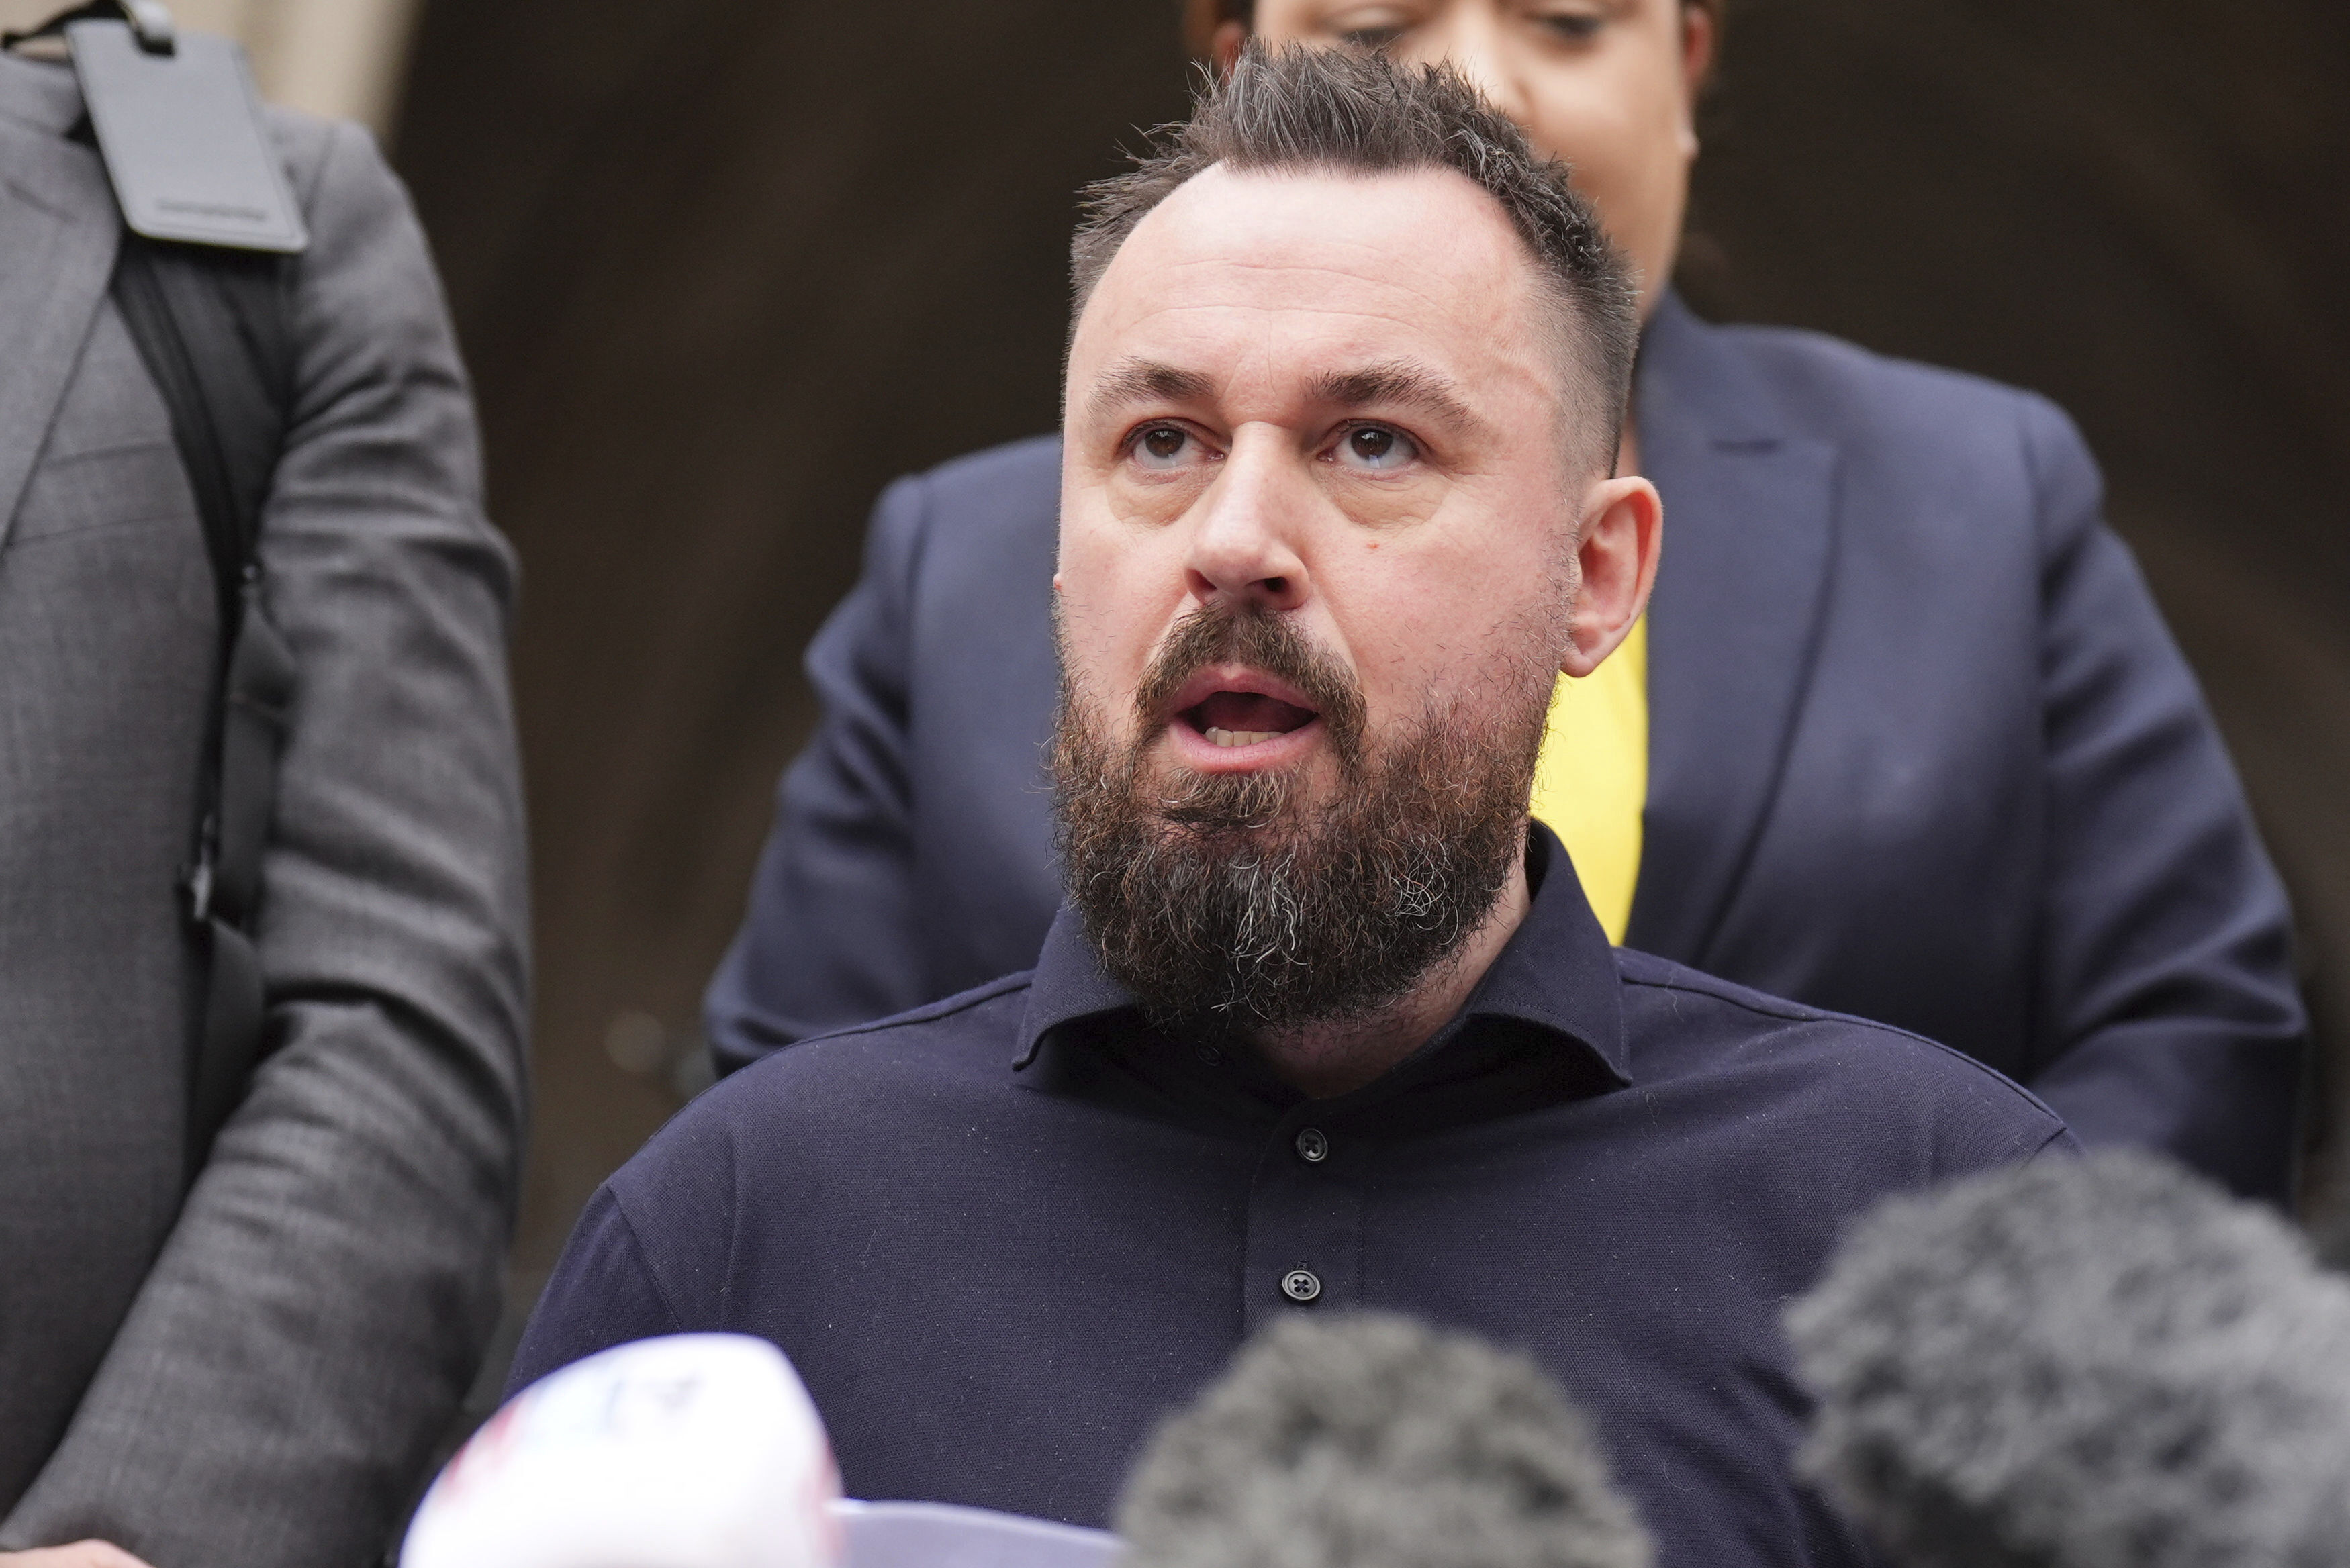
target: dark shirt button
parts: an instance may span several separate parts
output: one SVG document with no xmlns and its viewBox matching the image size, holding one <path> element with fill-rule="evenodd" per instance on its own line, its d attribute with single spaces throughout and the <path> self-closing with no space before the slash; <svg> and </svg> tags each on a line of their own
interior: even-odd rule
<svg viewBox="0 0 2350 1568">
<path fill-rule="evenodd" d="M 1318 1163 L 1326 1159 L 1329 1152 L 1329 1143 L 1325 1134 L 1319 1128 L 1308 1127 L 1298 1132 L 1295 1138 L 1295 1149 L 1300 1158 L 1310 1163 Z"/>
<path fill-rule="evenodd" d="M 1201 1044 L 1197 1051 L 1197 1059 L 1204 1064 L 1212 1067 L 1221 1065 L 1223 1060 L 1222 1053 L 1216 1047 Z"/>
<path fill-rule="evenodd" d="M 1310 1271 L 1299 1269 L 1290 1272 L 1282 1279 L 1281 1287 L 1285 1296 L 1297 1303 L 1308 1303 L 1316 1299 L 1321 1293 L 1322 1286 L 1318 1277 Z"/>
</svg>

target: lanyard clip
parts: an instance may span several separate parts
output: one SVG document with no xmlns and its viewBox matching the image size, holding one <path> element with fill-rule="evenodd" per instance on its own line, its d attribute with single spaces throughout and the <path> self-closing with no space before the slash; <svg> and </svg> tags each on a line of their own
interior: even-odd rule
<svg viewBox="0 0 2350 1568">
<path fill-rule="evenodd" d="M 0 32 L 0 48 L 13 49 L 22 43 L 61 36 L 69 25 L 82 21 L 116 20 L 125 21 L 141 50 L 151 55 L 172 56 L 176 51 L 175 24 L 162 0 L 90 0 L 56 15 L 30 30 Z"/>
</svg>

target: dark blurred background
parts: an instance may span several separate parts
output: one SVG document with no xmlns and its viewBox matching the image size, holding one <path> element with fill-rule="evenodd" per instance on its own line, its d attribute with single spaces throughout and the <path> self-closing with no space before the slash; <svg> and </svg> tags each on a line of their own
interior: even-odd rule
<svg viewBox="0 0 2350 1568">
<path fill-rule="evenodd" d="M 537 849 L 539 1109 L 515 1283 L 525 1306 L 588 1193 L 698 1085 L 698 994 L 736 921 L 776 776 L 812 721 L 798 654 L 855 572 L 867 507 L 890 476 L 1054 424 L 1071 192 L 1183 105 L 1187 67 L 1172 0 L 864 0 L 853 6 L 790 0 L 424 0 L 393 148 L 434 239 L 483 399 L 494 512 L 526 563 L 517 673 Z M 2043 390 L 2075 414 L 2108 470 L 2114 522 L 2135 546 L 2210 691 L 2297 901 L 2325 1062 L 2308 1181 L 2309 1218 L 2339 1251 L 2350 1248 L 2350 6 L 2317 0 L 1732 0 L 1724 69 L 1709 117 L 1683 289 L 1707 315 L 1798 324 Z"/>
</svg>

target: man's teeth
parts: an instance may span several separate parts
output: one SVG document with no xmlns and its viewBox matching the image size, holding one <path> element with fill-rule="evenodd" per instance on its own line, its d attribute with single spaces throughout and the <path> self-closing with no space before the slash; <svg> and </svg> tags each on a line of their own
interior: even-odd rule
<svg viewBox="0 0 2350 1568">
<path fill-rule="evenodd" d="M 1234 732 L 1210 725 L 1203 732 L 1213 744 L 1222 747 L 1234 747 L 1244 746 L 1277 738 L 1279 732 Z"/>
</svg>

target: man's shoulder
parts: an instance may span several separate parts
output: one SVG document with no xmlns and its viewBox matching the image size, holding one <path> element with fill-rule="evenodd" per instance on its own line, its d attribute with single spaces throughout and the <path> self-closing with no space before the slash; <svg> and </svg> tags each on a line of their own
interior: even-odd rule
<svg viewBox="0 0 2350 1568">
<path fill-rule="evenodd" d="M 733 1072 L 687 1105 L 638 1158 L 671 1158 L 681 1147 L 745 1134 L 764 1137 L 787 1126 L 842 1127 L 842 1117 L 897 1114 L 909 1104 L 903 1092 L 913 1087 L 918 1101 L 931 1104 L 997 1088 L 1011 1076 L 1015 1038 L 1025 1010 L 1031 975 L 1023 971 L 896 1015 L 807 1037 Z"/>
<path fill-rule="evenodd" d="M 863 1171 L 888 1168 L 903 1158 L 920 1163 L 922 1150 L 1001 1116 L 1013 1079 L 1014 1040 L 1024 1014 L 1030 978 L 1024 971 L 895 1016 L 801 1040 L 742 1067 L 689 1102 L 610 1178 L 607 1186 L 621 1212 L 660 1255 L 698 1256 L 732 1232 L 734 1215 L 747 1205 L 775 1218 L 774 1194 L 805 1194 Z"/>
<path fill-rule="evenodd" d="M 1056 434 L 1033 437 L 962 455 L 899 481 L 899 485 L 919 494 L 922 511 L 933 535 L 1000 536 L 1007 532 L 1052 538 L 1057 528 L 1061 441 Z"/>
<path fill-rule="evenodd" d="M 71 68 L 60 63 L 22 58 L 0 55 L 0 122 L 63 138 L 80 121 L 84 106 L 78 81 Z M 357 126 L 274 105 L 264 106 L 263 117 L 299 198 L 307 203 L 328 162 L 329 145 L 342 139 L 373 147 L 366 132 Z"/>
<path fill-rule="evenodd" d="M 1698 328 L 1711 353 L 1736 363 L 1738 376 L 1773 421 L 1796 433 L 1831 441 L 1846 449 L 1880 445 L 1901 451 L 1972 446 L 1976 438 L 2012 449 L 2022 431 L 2043 439 L 2079 441 L 2070 420 L 2043 395 L 1981 376 L 1877 352 L 1821 332 L 1779 326 L 1700 323 Z"/>
<path fill-rule="evenodd" d="M 264 119 L 297 198 L 314 222 L 318 213 L 323 186 L 345 186 L 389 171 L 372 134 L 358 124 L 275 105 L 264 107 Z"/>
<path fill-rule="evenodd" d="M 952 604 L 973 598 L 986 601 L 991 624 L 1003 619 L 1002 596 L 1022 585 L 1047 597 L 1057 537 L 1060 441 L 1048 434 L 964 454 L 933 467 L 900 476 L 887 487 L 875 508 L 867 544 L 867 570 L 918 597 L 935 593 Z M 1047 622 L 1020 631 L 1043 641 Z"/>
<path fill-rule="evenodd" d="M 1861 1112 L 1972 1126 L 1984 1132 L 2033 1147 L 2063 1136 L 2063 1120 L 2022 1085 L 1961 1052 L 1898 1027 L 1769 995 L 1648 953 L 1619 948 L 1617 957 L 1637 1081 L 1649 1081 L 1645 1066 L 1665 1077 L 1736 1075 L 1753 1077 L 1759 1111 L 1780 1091 L 1837 1118 Z"/>
<path fill-rule="evenodd" d="M 956 1051 L 998 1041 L 1008 1048 L 1023 1012 L 1033 977 L 1031 971 L 1014 972 L 945 998 L 878 1020 L 842 1027 L 799 1041 L 794 1051 L 855 1041 L 891 1056 L 924 1056 L 941 1050 Z"/>
<path fill-rule="evenodd" d="M 942 649 L 958 667 L 990 664 L 975 651 L 983 646 L 1024 649 L 1029 663 L 1049 664 L 1050 587 L 1058 534 L 1060 443 L 1058 436 L 1040 436 L 972 452 L 896 481 L 877 509 L 869 549 L 894 564 L 920 613 L 930 645 Z M 1039 690 L 1050 690 L 1049 673 Z"/>
<path fill-rule="evenodd" d="M 21 57 L 13 54 L 0 54 L 0 120 L 18 129 L 63 137 L 81 114 L 81 100 L 76 78 L 70 67 L 61 63 Z"/>
<path fill-rule="evenodd" d="M 919 479 L 941 495 L 977 497 L 1008 492 L 1057 495 L 1062 440 L 1056 432 L 1034 436 L 962 454 L 923 471 Z"/>
<path fill-rule="evenodd" d="M 1977 374 L 1875 351 L 1848 340 L 1812 329 L 1757 324 L 1713 324 L 1706 328 L 1724 348 L 1739 355 L 1759 372 L 1824 398 L 1891 397 L 1897 404 L 1915 400 L 1935 405 L 2010 409 L 2038 395 Z"/>
</svg>

